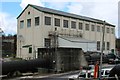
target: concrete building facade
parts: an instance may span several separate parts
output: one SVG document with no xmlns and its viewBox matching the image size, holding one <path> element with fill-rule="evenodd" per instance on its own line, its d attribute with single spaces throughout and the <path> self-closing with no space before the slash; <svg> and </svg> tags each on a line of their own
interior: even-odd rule
<svg viewBox="0 0 120 80">
<path fill-rule="evenodd" d="M 104 53 L 109 53 L 113 48 L 115 51 L 115 26 L 106 22 L 105 25 L 105 29 L 103 26 L 103 21 L 101 20 L 96 19 L 82 16 L 74 14 L 64 12 L 47 8 L 29 4 L 17 18 L 17 57 L 25 59 L 32 58 L 37 58 L 38 56 L 38 48 L 43 48 L 58 47 L 81 48 L 84 50 L 82 51 L 96 51 L 100 52 L 101 50 L 102 38 L 103 30 L 105 30 L 104 50 Z M 75 45 L 72 42 L 78 43 L 80 43 Z M 65 40 L 67 41 L 62 43 L 62 41 L 65 41 Z M 51 37 L 52 34 L 52 39 Z M 92 49 L 90 48 L 93 47 Z M 69 42 L 67 42 L 68 40 Z M 71 43 L 69 43 L 70 41 Z M 75 46 L 77 45 L 77 47 Z M 55 39 L 57 40 L 54 40 Z M 69 45 L 70 44 L 72 45 Z"/>
</svg>

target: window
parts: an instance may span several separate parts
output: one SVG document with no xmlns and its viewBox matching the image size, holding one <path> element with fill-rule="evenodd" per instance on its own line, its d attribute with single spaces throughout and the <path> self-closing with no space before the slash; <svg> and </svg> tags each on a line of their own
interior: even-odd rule
<svg viewBox="0 0 120 80">
<path fill-rule="evenodd" d="M 114 34 L 114 28 L 111 28 L 111 33 Z"/>
<path fill-rule="evenodd" d="M 109 69 L 108 71 L 107 69 L 105 72 L 105 75 L 109 75 L 110 73 Z"/>
<path fill-rule="evenodd" d="M 86 24 L 85 26 L 87 31 L 89 31 L 89 24 Z"/>
<path fill-rule="evenodd" d="M 107 42 L 107 50 L 110 50 L 110 42 Z"/>
<path fill-rule="evenodd" d="M 24 20 L 20 21 L 20 28 L 23 28 L 24 26 Z"/>
<path fill-rule="evenodd" d="M 29 10 L 28 15 L 30 15 L 30 11 Z"/>
<path fill-rule="evenodd" d="M 55 26 L 61 27 L 60 26 L 60 19 L 55 18 L 54 20 L 55 22 Z"/>
<path fill-rule="evenodd" d="M 79 22 L 79 29 L 82 30 L 83 28 L 83 23 Z"/>
<path fill-rule="evenodd" d="M 97 50 L 100 50 L 100 41 L 97 41 Z"/>
<path fill-rule="evenodd" d="M 32 47 L 29 47 L 29 53 L 32 53 Z"/>
<path fill-rule="evenodd" d="M 39 24 L 39 17 L 35 17 L 35 26 L 38 26 Z"/>
<path fill-rule="evenodd" d="M 93 25 L 91 25 L 91 31 L 95 31 L 95 26 Z"/>
<path fill-rule="evenodd" d="M 63 20 L 63 27 L 68 28 L 68 20 Z"/>
<path fill-rule="evenodd" d="M 31 19 L 27 19 L 27 27 L 31 27 Z"/>
<path fill-rule="evenodd" d="M 45 16 L 45 25 L 51 25 L 51 17 L 49 17 Z"/>
<path fill-rule="evenodd" d="M 76 22 L 75 21 L 71 21 L 71 28 L 76 29 Z"/>
<path fill-rule="evenodd" d="M 109 29 L 108 27 L 106 32 L 109 33 Z"/>
<path fill-rule="evenodd" d="M 45 38 L 45 40 L 44 38 L 45 44 L 44 44 L 46 48 L 47 46 L 47 48 L 51 46 L 51 44 L 50 46 L 51 40 L 49 38 Z"/>
<path fill-rule="evenodd" d="M 100 26 L 97 26 L 97 32 L 100 32 Z"/>
</svg>

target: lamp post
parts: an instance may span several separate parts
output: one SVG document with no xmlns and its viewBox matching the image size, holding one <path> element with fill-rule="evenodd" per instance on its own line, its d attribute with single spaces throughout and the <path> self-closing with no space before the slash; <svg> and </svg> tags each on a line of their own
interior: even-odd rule
<svg viewBox="0 0 120 80">
<path fill-rule="evenodd" d="M 2 36 L 4 33 L 4 32 L 0 27 L 0 46 L 1 44 L 0 49 L 0 54 L 1 52 L 0 57 L 1 59 L 2 57 Z"/>
<path fill-rule="evenodd" d="M 104 40 L 105 28 L 105 20 L 103 23 L 103 29 L 101 30 L 103 30 L 102 43 L 101 51 L 100 62 L 99 75 L 99 80 L 101 79 L 101 74 L 102 66 L 102 62 L 103 50 L 104 44 Z"/>
</svg>

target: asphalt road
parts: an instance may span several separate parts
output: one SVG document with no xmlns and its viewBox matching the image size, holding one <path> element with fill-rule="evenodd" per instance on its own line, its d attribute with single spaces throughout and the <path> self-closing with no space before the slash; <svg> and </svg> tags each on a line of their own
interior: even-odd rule
<svg viewBox="0 0 120 80">
<path fill-rule="evenodd" d="M 55 74 L 44 76 L 37 75 L 35 76 L 29 75 L 31 76 L 24 76 L 13 78 L 9 78 L 11 79 L 7 78 L 3 79 L 4 80 L 68 80 L 68 77 L 72 75 L 79 74 L 79 71 L 75 71 L 66 73 Z"/>
<path fill-rule="evenodd" d="M 38 75 L 33 76 L 33 75 L 28 76 L 24 76 L 15 78 L 7 79 L 2 79 L 5 80 L 68 80 L 68 77 L 76 74 L 79 74 L 79 71 L 73 71 L 71 72 L 63 73 L 57 74 L 53 74 L 44 76 Z M 108 66 L 107 67 L 110 65 L 104 65 L 104 67 Z"/>
</svg>

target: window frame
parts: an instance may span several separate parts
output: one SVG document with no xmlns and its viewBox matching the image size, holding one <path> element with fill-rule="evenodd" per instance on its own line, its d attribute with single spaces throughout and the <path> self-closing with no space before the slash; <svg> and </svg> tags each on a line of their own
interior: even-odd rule
<svg viewBox="0 0 120 80">
<path fill-rule="evenodd" d="M 107 31 L 105 32 L 110 33 L 110 28 L 107 27 L 106 31 L 107 29 Z"/>
<path fill-rule="evenodd" d="M 39 16 L 37 17 L 35 17 L 35 26 L 39 26 L 40 22 L 40 20 Z"/>
<path fill-rule="evenodd" d="M 50 26 L 52 21 L 51 17 L 49 16 L 45 16 L 44 19 L 44 24 Z M 49 19 L 49 20 L 48 21 L 48 19 Z"/>
<path fill-rule="evenodd" d="M 76 22 L 75 21 L 71 21 L 71 29 L 76 29 Z"/>
<path fill-rule="evenodd" d="M 114 34 L 114 28 L 111 28 L 111 33 Z"/>
<path fill-rule="evenodd" d="M 64 18 L 63 22 L 63 26 L 64 28 L 68 28 L 69 26 L 69 20 L 65 20 Z M 67 23 L 66 24 L 66 22 L 67 22 Z"/>
<path fill-rule="evenodd" d="M 81 22 L 77 23 L 79 24 L 79 30 L 83 30 L 83 23 Z"/>
<path fill-rule="evenodd" d="M 24 28 L 24 20 L 21 20 L 20 23 L 20 29 Z"/>
<path fill-rule="evenodd" d="M 60 27 L 60 19 L 58 18 L 54 18 L 54 26 Z M 58 23 L 59 23 L 59 24 L 58 25 Z"/>
<path fill-rule="evenodd" d="M 90 27 L 89 29 L 89 24 L 87 22 L 85 25 L 85 30 L 88 31 L 89 31 Z"/>
<path fill-rule="evenodd" d="M 31 19 L 27 19 L 27 27 L 31 27 Z M 30 21 L 30 22 L 29 23 L 29 21 Z"/>
<path fill-rule="evenodd" d="M 29 47 L 29 53 L 32 53 L 32 47 Z"/>
<path fill-rule="evenodd" d="M 95 25 L 91 25 L 91 31 L 95 31 Z"/>
<path fill-rule="evenodd" d="M 101 51 L 100 50 L 100 41 L 97 41 L 97 50 Z"/>
<path fill-rule="evenodd" d="M 48 48 L 51 47 L 51 39 L 49 38 L 44 38 L 44 47 Z"/>
<path fill-rule="evenodd" d="M 97 26 L 97 32 L 98 32 L 102 31 L 100 30 L 100 26 Z"/>
<path fill-rule="evenodd" d="M 107 42 L 107 50 L 110 50 L 110 42 Z"/>
</svg>

